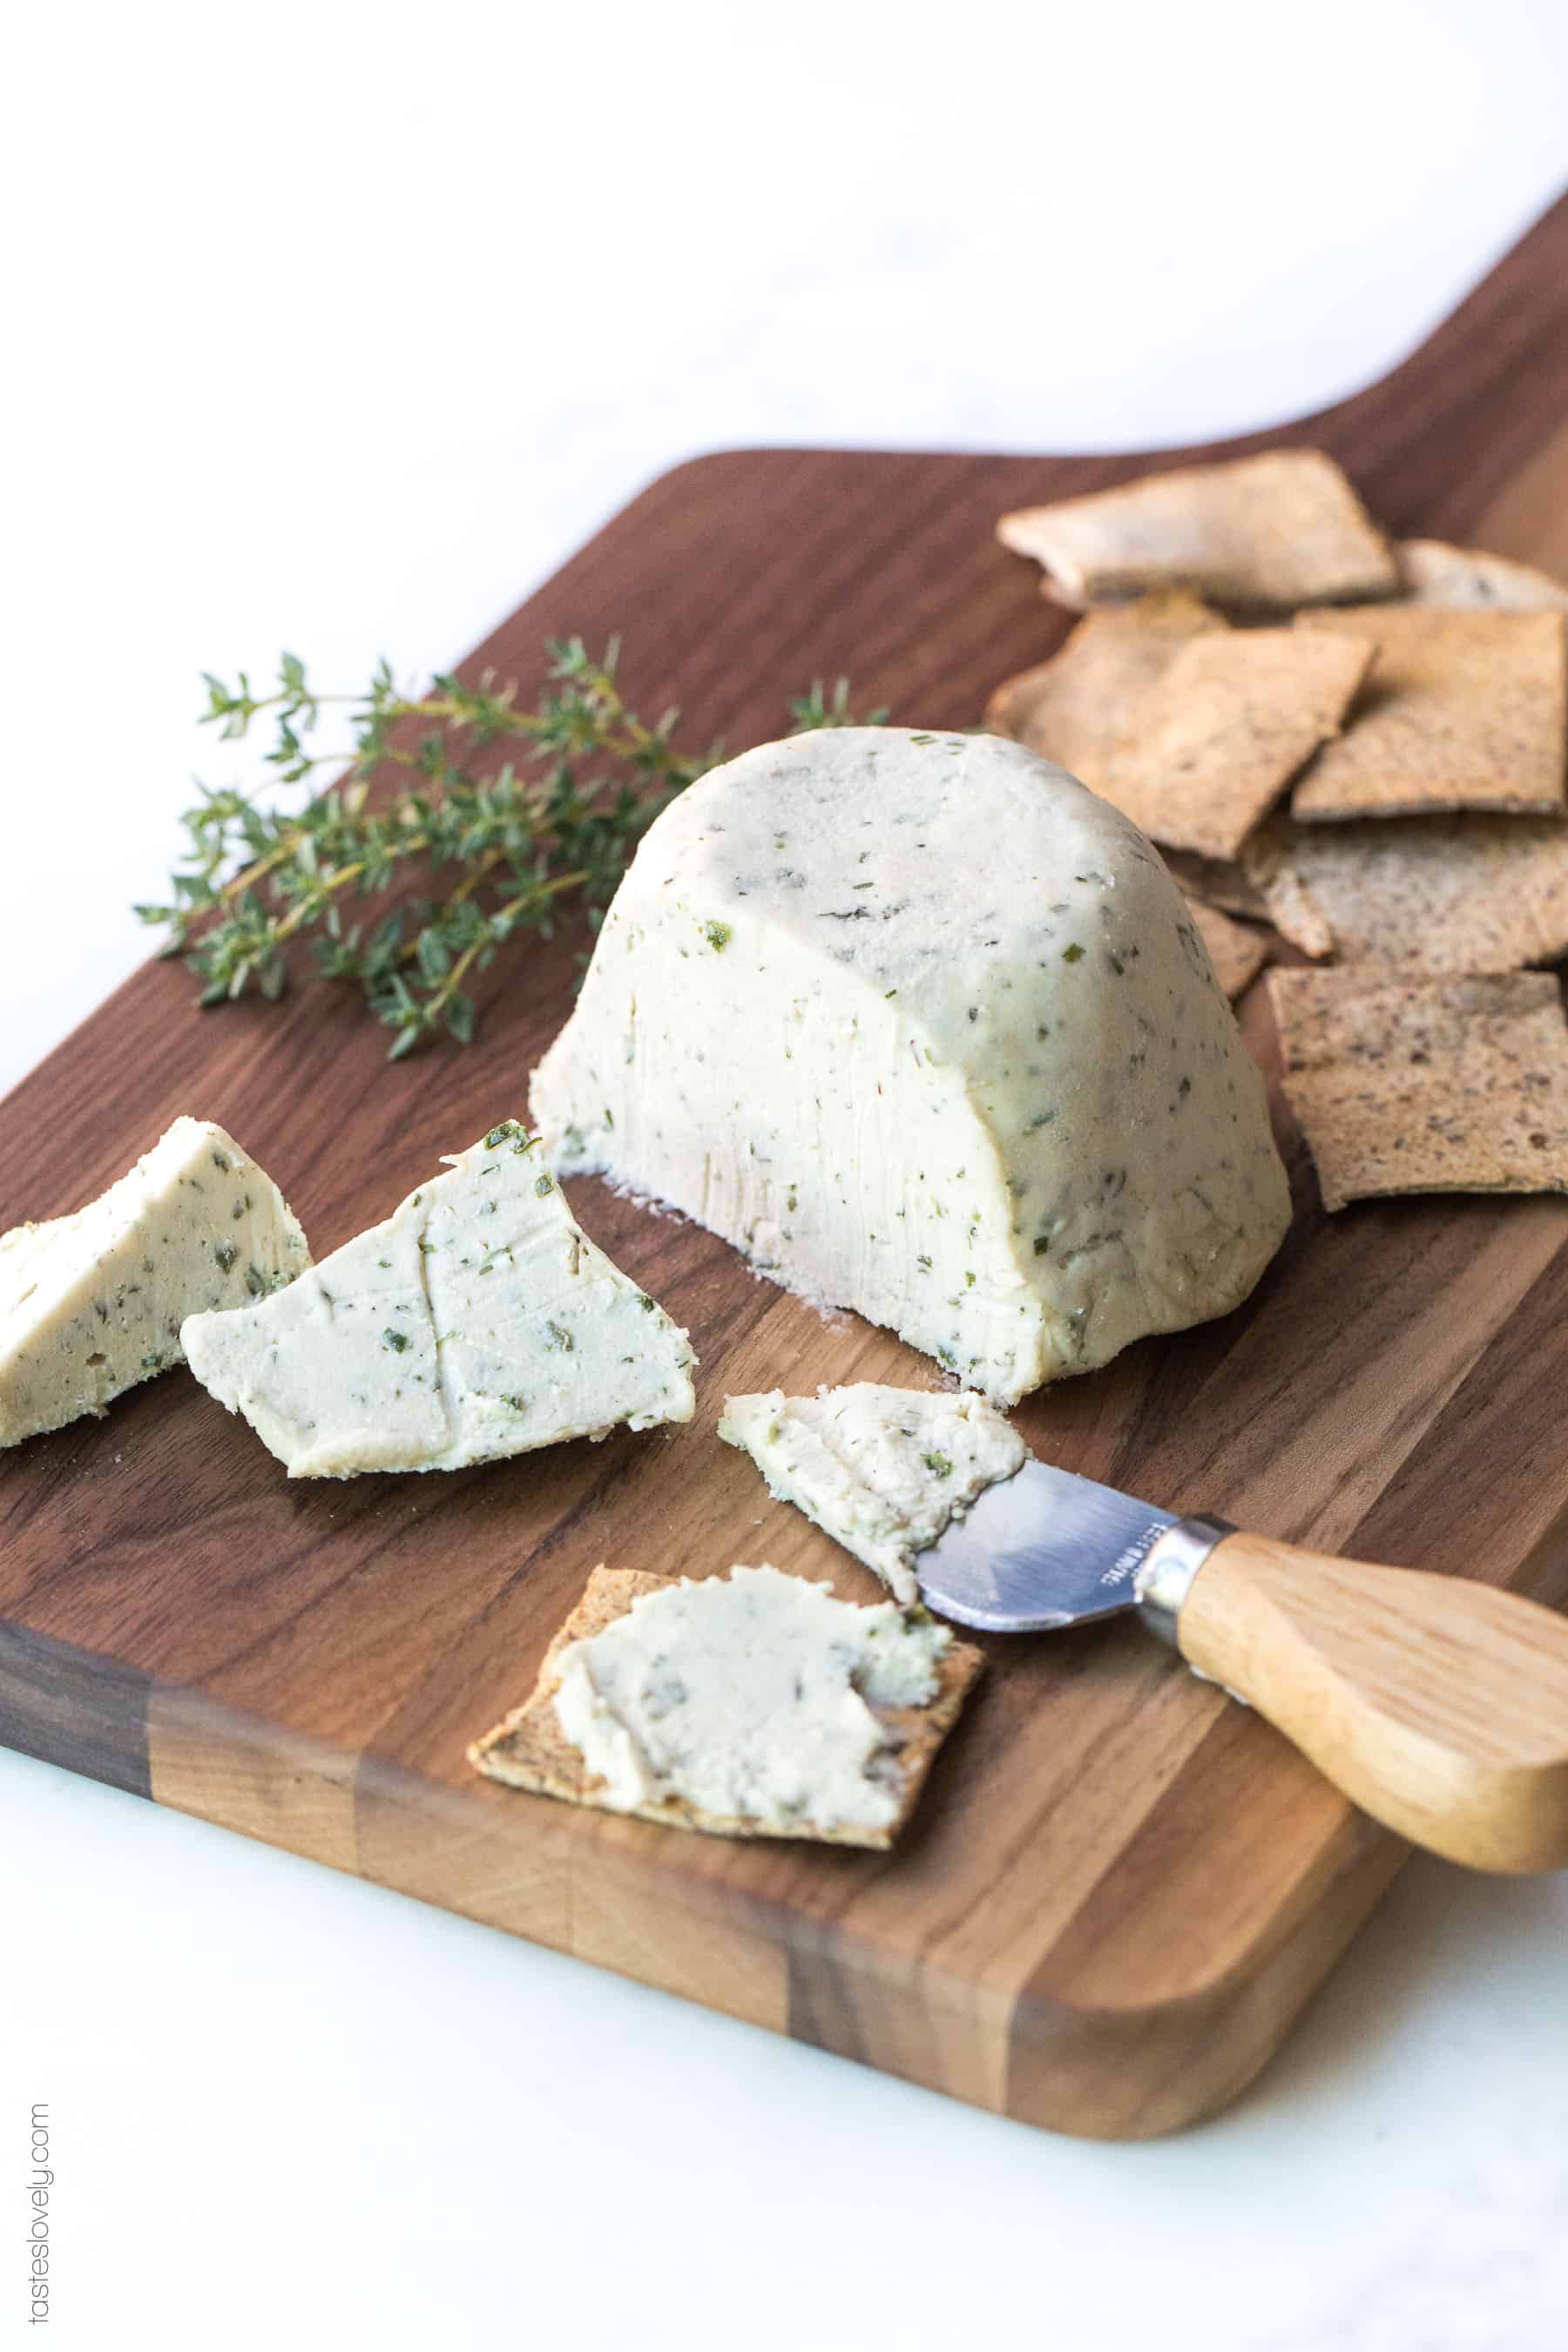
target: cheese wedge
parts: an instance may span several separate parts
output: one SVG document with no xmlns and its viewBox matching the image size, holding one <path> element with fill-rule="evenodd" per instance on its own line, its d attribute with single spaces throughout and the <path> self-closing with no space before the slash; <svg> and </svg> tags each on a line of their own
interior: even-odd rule
<svg viewBox="0 0 1568 2352">
<path fill-rule="evenodd" d="M 594 1172 L 671 1203 L 745 1250 L 755 1269 L 822 1303 L 854 1307 L 927 1351 L 970 1387 L 1007 1403 L 1046 1381 L 1094 1367 L 1144 1333 L 1179 1328 L 1233 1308 L 1251 1289 L 1282 1238 L 1289 1212 L 1285 1172 L 1271 1139 L 1263 1088 L 1181 895 L 1144 835 L 1108 803 L 1020 745 L 994 737 L 858 728 L 822 731 L 752 751 L 691 786 L 651 826 L 605 918 L 574 1013 L 534 1076 L 531 1112 L 556 1170 Z"/>
<path fill-rule="evenodd" d="M 87 1414 L 100 1414 L 117 1395 L 182 1360 L 181 1324 L 195 1310 L 233 1307 L 290 1281 L 310 1262 L 304 1234 L 276 1185 L 221 1127 L 182 1116 L 127 1174 L 87 1207 L 44 1223 L 25 1224 L 0 1235 L 0 1445 L 10 1445 Z"/>
<path fill-rule="evenodd" d="M 899 1601 L 912 1604 L 919 1597 L 915 1560 L 987 1486 L 1016 1473 L 1027 1455 L 1024 1441 L 976 1392 L 915 1391 L 873 1382 L 821 1389 L 815 1397 L 788 1398 L 781 1391 L 728 1397 L 717 1434 L 751 1455 L 774 1497 L 795 1506 L 884 1580 Z"/>
<path fill-rule="evenodd" d="M 507 1120 L 405 1201 L 389 1219 L 352 1239 L 289 1289 L 247 1310 L 193 1316 L 181 1333 L 194 1373 L 227 1409 L 243 1414 L 294 1477 L 458 1468 L 585 1435 L 599 1439 L 622 1422 L 636 1429 L 690 1419 L 694 1404 L 688 1338 L 586 1238 L 522 1128 Z"/>
</svg>

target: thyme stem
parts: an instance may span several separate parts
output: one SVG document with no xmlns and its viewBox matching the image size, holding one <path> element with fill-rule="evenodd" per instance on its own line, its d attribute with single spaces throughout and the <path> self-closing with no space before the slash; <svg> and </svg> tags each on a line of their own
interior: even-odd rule
<svg viewBox="0 0 1568 2352">
<path fill-rule="evenodd" d="M 650 725 L 626 706 L 616 682 L 617 643 L 596 660 L 574 639 L 550 644 L 546 689 L 531 708 L 487 674 L 473 689 L 445 675 L 421 698 L 402 691 L 383 662 L 362 695 L 316 692 L 296 656 L 281 656 L 276 689 L 257 694 L 243 671 L 233 687 L 207 673 L 205 720 L 232 741 L 263 720 L 275 730 L 261 782 L 249 789 L 208 789 L 184 820 L 188 843 L 165 903 L 137 908 L 201 980 L 204 1006 L 255 993 L 276 1001 L 291 980 L 291 950 L 308 937 L 321 974 L 359 985 L 374 1015 L 391 1028 L 394 1058 L 442 1033 L 468 1043 L 478 1017 L 468 983 L 517 931 L 550 934 L 562 905 L 575 902 L 595 919 L 652 818 L 719 756 L 695 757 L 674 749 L 675 709 Z M 819 680 L 790 707 L 796 730 L 854 724 L 843 679 L 829 698 Z M 385 899 L 414 862 L 446 881 L 443 896 L 403 898 L 374 919 L 343 920 L 361 903 Z M 353 749 L 330 753 L 310 746 L 322 710 L 350 710 Z M 307 785 L 304 803 L 288 811 L 268 805 L 268 786 Z M 396 793 L 378 809 L 370 786 L 388 766 L 405 772 Z M 484 756 L 513 747 L 528 771 Z"/>
</svg>

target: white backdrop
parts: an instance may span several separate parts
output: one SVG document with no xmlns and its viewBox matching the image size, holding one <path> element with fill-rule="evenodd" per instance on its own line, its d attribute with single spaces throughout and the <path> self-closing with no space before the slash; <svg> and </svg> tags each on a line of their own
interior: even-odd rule
<svg viewBox="0 0 1568 2352">
<path fill-rule="evenodd" d="M 143 951 L 127 903 L 160 891 L 192 770 L 211 761 L 193 725 L 198 668 L 262 667 L 288 643 L 328 680 L 355 686 L 384 650 L 413 676 L 459 655 L 654 471 L 704 446 L 786 441 L 1048 449 L 1148 446 L 1271 423 L 1352 390 L 1404 353 L 1557 191 L 1567 162 L 1568 14 L 1547 0 L 1325 0 L 1307 13 L 1237 5 L 828 5 L 355 6 L 36 8 L 6 47 L 5 753 L 0 793 L 1 1082 L 19 1076 Z M 1 1753 L 13 1925 L 0 1958 L 1 2242 L 20 2245 L 21 2118 L 34 2097 L 52 2102 L 58 2179 L 56 2340 L 68 2347 L 468 2347 L 494 2330 L 575 2346 L 944 2345 L 962 2333 L 1078 2352 L 1221 2345 L 1238 2352 L 1562 2352 L 1568 2284 L 1568 1887 L 1489 1885 L 1413 1869 L 1262 2087 L 1226 2121 L 1176 2143 L 1115 2151 L 1033 2136 Z M 0 2253 L 0 2343 L 21 2342 L 22 2269 Z"/>
</svg>

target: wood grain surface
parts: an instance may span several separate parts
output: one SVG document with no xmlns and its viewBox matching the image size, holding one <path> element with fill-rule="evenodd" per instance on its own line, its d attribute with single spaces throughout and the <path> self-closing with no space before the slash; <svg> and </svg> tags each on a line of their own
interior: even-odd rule
<svg viewBox="0 0 1568 2352">
<path fill-rule="evenodd" d="M 290 1485 L 254 1435 L 176 1370 L 88 1421 L 0 1456 L 0 1737 L 16 1747 L 1017 2118 L 1095 2136 L 1149 2136 L 1219 2107 L 1259 2068 L 1399 1864 L 1400 1844 L 1357 1815 L 1281 1738 L 1127 1623 L 990 1646 L 991 1672 L 935 1770 L 912 1833 L 891 1856 L 710 1840 L 573 1810 L 478 1779 L 463 1747 L 530 1689 L 542 1652 L 597 1561 L 674 1574 L 769 1559 L 869 1599 L 872 1579 L 762 1489 L 748 1462 L 712 1436 L 725 1392 L 868 1378 L 931 1384 L 931 1364 L 848 1316 L 828 1321 L 751 1274 L 718 1239 L 579 1181 L 568 1189 L 587 1230 L 691 1332 L 702 1363 L 690 1429 L 573 1445 L 466 1474 Z M 1363 1204 L 1329 1223 L 1275 1090 L 1299 1213 L 1283 1253 L 1244 1310 L 1027 1401 L 1017 1423 L 1040 1454 L 1177 1508 L 1204 1508 L 1292 1541 L 1568 1597 L 1568 1455 L 1560 1435 L 1568 1350 L 1568 1202 L 1468 1199 Z M 911 724 L 973 724 L 998 680 L 1047 655 L 1068 625 L 991 534 L 997 514 L 1210 452 L 1074 459 L 746 450 L 699 459 L 658 480 L 465 665 L 537 685 L 545 634 L 625 635 L 624 679 L 640 707 L 682 703 L 686 740 L 744 745 L 781 732 L 784 699 L 816 675 L 851 674 L 859 698 Z M 0 1107 L 0 1224 L 65 1211 L 102 1189 L 183 1110 L 227 1125 L 285 1187 L 320 1256 L 389 1208 L 450 1151 L 526 1104 L 527 1074 L 567 1012 L 578 937 L 495 969 L 479 1045 L 393 1065 L 354 1002 L 315 988 L 286 1003 L 198 1015 L 178 966 L 145 967 Z M 1568 201 L 1561 204 L 1415 358 L 1324 415 L 1229 446 L 1308 440 L 1335 452 L 1391 529 L 1476 542 L 1568 573 Z M 1241 1009 L 1253 1045 L 1271 1062 L 1268 1007 L 1256 986 Z"/>
</svg>

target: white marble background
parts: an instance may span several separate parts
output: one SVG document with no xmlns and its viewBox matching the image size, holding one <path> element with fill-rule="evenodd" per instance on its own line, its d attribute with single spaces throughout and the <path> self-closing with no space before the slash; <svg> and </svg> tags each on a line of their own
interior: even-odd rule
<svg viewBox="0 0 1568 2352">
<path fill-rule="evenodd" d="M 1047 449 L 1147 446 L 1276 421 L 1354 388 L 1406 351 L 1558 189 L 1567 163 L 1568 15 L 1547 0 L 1324 0 L 1309 11 L 1129 0 L 1120 6 L 633 5 L 157 5 L 35 10 L 8 34 L 3 203 L 6 230 L 5 751 L 0 775 L 0 1081 L 18 1077 L 142 952 L 127 902 L 159 889 L 192 768 L 213 765 L 193 723 L 198 667 L 264 667 L 284 643 L 350 685 L 384 649 L 414 676 L 459 654 L 650 474 L 702 447 L 762 440 Z M 1259 2088 L 1221 2122 L 1172 2143 L 1113 2149 L 1036 2136 L 1 1752 L 9 1932 L 0 1942 L 0 2343 L 23 2342 L 24 2107 L 47 2097 L 57 2126 L 57 2343 L 70 2347 L 467 2347 L 489 2339 L 613 2347 L 1046 2345 L 1066 2352 L 1562 2352 L 1568 2340 L 1568 1884 L 1495 1885 L 1414 1866 Z"/>
</svg>

